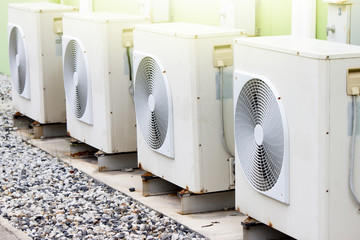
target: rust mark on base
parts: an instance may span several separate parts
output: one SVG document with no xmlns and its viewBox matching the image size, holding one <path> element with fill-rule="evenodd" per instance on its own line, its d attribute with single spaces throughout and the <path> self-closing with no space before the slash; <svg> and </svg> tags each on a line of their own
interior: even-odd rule
<svg viewBox="0 0 360 240">
<path fill-rule="evenodd" d="M 106 171 L 107 167 L 106 169 L 106 166 L 100 166 L 99 168 L 99 172 L 103 172 Z"/>
<path fill-rule="evenodd" d="M 146 172 L 140 176 L 145 177 L 150 177 L 155 176 L 153 174 L 149 172 Z"/>
<path fill-rule="evenodd" d="M 70 140 L 70 143 L 76 144 L 80 142 L 76 139 L 74 138 L 73 138 Z"/>
<path fill-rule="evenodd" d="M 41 124 L 39 122 L 35 121 L 31 124 L 34 126 L 40 126 Z"/>
<path fill-rule="evenodd" d="M 13 118 L 15 118 L 15 119 L 20 117 L 23 115 L 19 112 L 17 112 L 13 114 Z"/>
<path fill-rule="evenodd" d="M 270 221 L 268 224 L 269 227 L 273 228 L 273 225 Z"/>
<path fill-rule="evenodd" d="M 75 157 L 91 156 L 95 154 L 94 153 L 93 151 L 82 151 L 84 152 L 79 152 L 71 154 L 69 155 L 74 158 Z"/>
<path fill-rule="evenodd" d="M 139 161 L 138 166 L 141 170 L 142 169 L 142 165 Z"/>
<path fill-rule="evenodd" d="M 188 189 L 182 189 L 182 190 L 178 192 L 178 194 L 183 195 L 190 193 Z"/>
<path fill-rule="evenodd" d="M 236 211 L 241 212 L 240 207 L 238 207 L 237 206 Z"/>
</svg>

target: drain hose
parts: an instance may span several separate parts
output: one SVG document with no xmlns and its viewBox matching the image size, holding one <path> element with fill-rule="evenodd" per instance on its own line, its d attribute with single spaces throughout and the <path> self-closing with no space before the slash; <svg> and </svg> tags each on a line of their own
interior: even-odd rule
<svg viewBox="0 0 360 240">
<path fill-rule="evenodd" d="M 352 134 L 351 144 L 350 163 L 350 170 L 349 183 L 352 196 L 357 205 L 360 207 L 360 202 L 357 197 L 355 192 L 354 185 L 353 173 L 354 171 L 354 160 L 355 150 L 356 130 L 357 111 L 356 100 L 356 96 L 352 96 L 353 114 L 353 120 L 352 127 L 353 125 Z"/>
<path fill-rule="evenodd" d="M 223 97 L 223 67 L 219 67 L 219 75 L 220 79 L 219 86 L 219 91 L 221 106 L 220 106 L 221 124 L 221 129 L 222 143 L 224 147 L 224 148 L 228 154 L 232 157 L 234 157 L 234 155 L 230 150 L 227 145 L 225 136 L 224 123 L 224 114 Z"/>
</svg>

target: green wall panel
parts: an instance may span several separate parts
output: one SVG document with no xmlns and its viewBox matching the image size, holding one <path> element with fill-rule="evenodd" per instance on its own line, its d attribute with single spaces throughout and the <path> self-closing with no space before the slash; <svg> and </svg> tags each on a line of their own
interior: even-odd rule
<svg viewBox="0 0 360 240">
<path fill-rule="evenodd" d="M 323 2 L 323 0 L 317 0 L 317 7 L 316 11 L 317 15 L 316 20 L 316 38 L 325 40 L 327 39 L 326 32 L 328 9 L 328 4 Z"/>
<path fill-rule="evenodd" d="M 139 9 L 139 0 L 105 0 L 107 1 L 101 0 L 94 0 L 93 5 L 94 12 L 95 11 L 105 11 L 118 12 L 132 14 L 138 14 L 139 12 L 138 7 Z"/>
<path fill-rule="evenodd" d="M 256 17 L 255 24 L 256 28 L 260 31 L 260 35 L 264 36 L 288 35 L 291 34 L 291 0 L 257 0 L 256 3 Z"/>
<path fill-rule="evenodd" d="M 62 4 L 69 5 L 77 7 L 79 6 L 79 1 L 81 0 L 60 0 L 61 5 Z"/>
<path fill-rule="evenodd" d="M 256 1 L 255 25 L 259 35 L 266 36 L 271 36 L 272 34 L 272 23 L 271 18 L 272 20 L 271 12 L 272 14 L 272 0 L 258 0 L 260 1 Z"/>
<path fill-rule="evenodd" d="M 219 26 L 219 18 L 220 0 L 172 0 L 172 13 L 173 21 L 189 22 L 196 23 Z"/>
</svg>

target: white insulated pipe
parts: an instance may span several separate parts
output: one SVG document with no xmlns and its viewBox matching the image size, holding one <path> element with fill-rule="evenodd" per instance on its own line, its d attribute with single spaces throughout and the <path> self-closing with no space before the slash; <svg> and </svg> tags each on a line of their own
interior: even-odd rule
<svg viewBox="0 0 360 240">
<path fill-rule="evenodd" d="M 79 12 L 82 13 L 88 13 L 93 12 L 93 1 L 91 0 L 79 0 Z"/>
<path fill-rule="evenodd" d="M 292 0 L 292 25 L 291 27 L 292 35 L 306 37 L 315 38 L 316 36 L 316 0 Z"/>
</svg>

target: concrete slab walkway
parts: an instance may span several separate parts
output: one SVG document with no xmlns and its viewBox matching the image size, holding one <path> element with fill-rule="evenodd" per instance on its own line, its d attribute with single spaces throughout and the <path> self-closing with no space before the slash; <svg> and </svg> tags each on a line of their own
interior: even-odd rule
<svg viewBox="0 0 360 240">
<path fill-rule="evenodd" d="M 25 240 L 32 239 L 29 237 L 24 233 L 22 231 L 15 228 L 5 219 L 1 217 L 0 218 L 0 240 Z"/>
</svg>

